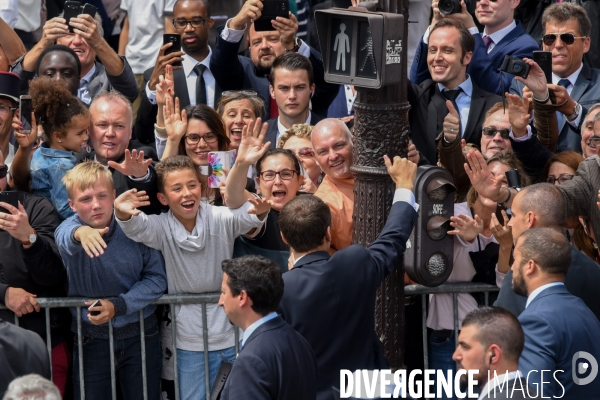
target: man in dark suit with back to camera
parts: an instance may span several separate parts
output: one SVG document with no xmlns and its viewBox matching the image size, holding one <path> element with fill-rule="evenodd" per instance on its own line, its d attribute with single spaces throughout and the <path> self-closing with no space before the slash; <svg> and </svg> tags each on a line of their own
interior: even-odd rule
<svg viewBox="0 0 600 400">
<path fill-rule="evenodd" d="M 458 340 L 458 346 L 453 355 L 453 360 L 457 362 L 460 369 L 479 371 L 473 376 L 481 390 L 479 400 L 500 399 L 509 399 L 520 400 L 537 398 L 536 389 L 528 387 L 526 376 L 518 371 L 518 363 L 524 344 L 524 333 L 517 318 L 507 310 L 499 307 L 483 307 L 472 311 L 464 318 Z M 461 381 L 466 387 L 467 375 L 461 375 Z"/>
<path fill-rule="evenodd" d="M 312 195 L 298 196 L 283 207 L 280 213 L 279 222 L 283 240 L 290 245 L 291 258 L 295 260 L 293 269 L 283 274 L 285 289 L 278 311 L 285 320 L 308 341 L 315 353 L 319 372 L 317 386 L 319 400 L 333 399 L 333 386 L 339 386 L 341 369 L 384 369 L 389 367 L 383 355 L 383 349 L 375 330 L 375 297 L 377 289 L 383 280 L 398 263 L 417 217 L 417 208 L 412 191 L 416 174 L 416 164 L 395 156 L 393 164 L 385 157 L 387 169 L 396 186 L 393 203 L 385 226 L 378 237 L 368 248 L 358 245 L 352 245 L 338 251 L 330 258 L 329 251 L 331 236 L 331 214 L 328 206 L 320 199 Z"/>
<path fill-rule="evenodd" d="M 253 89 L 264 101 L 266 110 L 263 121 L 277 116 L 278 109 L 274 99 L 270 96 L 269 87 L 269 82 L 266 77 L 269 72 L 274 61 L 280 55 L 291 52 L 295 52 L 308 58 L 313 66 L 315 86 L 314 95 L 311 99 L 312 111 L 321 116 L 327 115 L 328 108 L 338 94 L 339 85 L 325 82 L 324 77 L 324 68 L 321 54 L 296 37 L 298 22 L 293 14 L 289 13 L 289 18 L 278 17 L 272 23 L 273 29 L 268 31 L 256 31 L 253 22 L 260 18 L 264 6 L 262 0 L 248 0 L 243 5 L 241 11 L 233 18 L 228 20 L 224 26 L 219 29 L 213 55 L 210 61 L 210 68 L 214 75 L 217 82 L 223 90 L 230 90 Z M 248 31 L 250 58 L 238 55 L 240 44 L 244 36 L 245 29 L 250 26 Z"/>
<path fill-rule="evenodd" d="M 471 63 L 475 42 L 472 34 L 459 22 L 452 18 L 445 18 L 433 26 L 428 41 L 426 63 L 432 78 L 417 84 L 408 82 L 407 96 L 412 109 L 409 115 L 409 120 L 412 140 L 419 152 L 433 165 L 438 161 L 435 139 L 444 129 L 457 134 L 457 140 L 465 139 L 467 143 L 479 145 L 486 111 L 496 103 L 502 101 L 500 96 L 486 92 L 477 86 L 466 73 L 467 67 Z"/>
<path fill-rule="evenodd" d="M 513 272 L 513 290 L 520 295 L 528 296 L 525 311 L 518 317 L 525 334 L 525 345 L 519 361 L 519 370 L 526 375 L 531 386 L 538 386 L 541 398 L 562 398 L 566 400 L 598 399 L 600 392 L 600 381 L 597 377 L 600 357 L 600 323 L 582 300 L 570 294 L 564 286 L 565 275 L 571 262 L 571 251 L 569 243 L 562 233 L 550 228 L 539 228 L 526 231 L 517 239 L 514 255 L 514 262 L 511 268 Z"/>
<path fill-rule="evenodd" d="M 284 285 L 280 268 L 277 263 L 263 256 L 250 255 L 222 261 L 223 277 L 219 305 L 223 307 L 231 323 L 244 331 L 240 351 L 227 379 L 221 395 L 222 400 L 242 399 L 247 400 L 261 399 L 284 400 L 314 400 L 316 395 L 317 364 L 309 343 L 275 312 L 284 293 Z"/>
<path fill-rule="evenodd" d="M 484 28 L 483 33 L 479 32 L 471 14 L 467 10 L 465 5 L 460 12 L 444 16 L 439 11 L 438 0 L 432 0 L 433 17 L 430 29 L 441 19 L 451 18 L 460 22 L 472 35 L 475 41 L 475 45 L 471 62 L 467 68 L 467 72 L 476 84 L 484 90 L 501 95 L 508 90 L 513 79 L 513 75 L 505 73 L 500 74 L 500 68 L 506 55 L 521 59 L 525 57 L 531 58 L 533 51 L 539 50 L 538 44 L 530 35 L 526 33 L 520 21 L 515 21 L 514 12 L 522 0 L 470 0 L 476 3 L 475 14 L 478 21 Z M 424 59 L 427 53 L 428 31 L 426 31 L 419 45 L 411 69 L 410 79 L 416 84 L 432 77 L 425 68 Z"/>
</svg>

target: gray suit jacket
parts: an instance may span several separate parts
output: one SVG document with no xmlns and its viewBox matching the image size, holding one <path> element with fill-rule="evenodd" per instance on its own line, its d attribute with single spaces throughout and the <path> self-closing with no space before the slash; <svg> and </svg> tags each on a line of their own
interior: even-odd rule
<svg viewBox="0 0 600 400">
<path fill-rule="evenodd" d="M 92 99 L 102 91 L 107 91 L 114 90 L 120 92 L 132 102 L 135 101 L 139 93 L 138 85 L 132 70 L 125 57 L 119 56 L 124 61 L 124 67 L 122 72 L 117 76 L 108 75 L 103 65 L 98 61 L 95 62 L 96 69 L 88 85 L 89 94 Z M 36 76 L 35 72 L 27 71 L 22 68 L 22 62 L 23 56 L 11 67 L 11 71 L 21 77 L 20 92 L 23 95 L 28 93 L 29 89 L 29 81 Z"/>
<path fill-rule="evenodd" d="M 573 100 L 582 105 L 582 111 L 581 122 L 582 122 L 589 107 L 594 104 L 600 101 L 600 70 L 591 68 L 584 64 L 570 95 Z M 580 129 L 576 129 L 566 121 L 566 118 L 562 118 L 559 127 L 559 135 L 557 152 L 568 150 L 572 150 L 581 153 L 581 138 Z M 513 79 L 510 89 L 510 93 L 518 95 L 522 97 L 523 84 Z"/>
<path fill-rule="evenodd" d="M 509 381 L 505 384 L 500 380 L 501 384 L 489 389 L 485 389 L 487 393 L 480 400 L 503 399 L 521 400 L 532 399 L 537 399 L 539 394 L 537 388 L 527 387 L 527 383 L 525 378 L 517 378 Z"/>
</svg>

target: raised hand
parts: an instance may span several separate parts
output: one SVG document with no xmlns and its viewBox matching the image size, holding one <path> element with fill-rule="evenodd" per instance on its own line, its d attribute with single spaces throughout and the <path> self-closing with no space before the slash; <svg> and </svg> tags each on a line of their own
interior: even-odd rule
<svg viewBox="0 0 600 400">
<path fill-rule="evenodd" d="M 399 156 L 395 156 L 392 163 L 387 155 L 384 155 L 384 162 L 388 172 L 395 184 L 397 189 L 403 188 L 406 189 L 413 190 L 417 169 L 417 165 L 405 158 L 400 158 Z"/>
<path fill-rule="evenodd" d="M 247 214 L 254 214 L 260 216 L 270 211 L 271 207 L 271 201 L 263 198 L 253 196 L 247 200 L 254 205 L 248 209 Z"/>
<path fill-rule="evenodd" d="M 173 52 L 169 54 L 165 55 L 164 52 L 174 44 L 170 42 L 161 47 L 156 61 L 155 66 L 149 81 L 149 85 L 150 89 L 155 88 L 159 81 L 159 76 L 165 76 L 166 72 L 166 66 L 170 64 L 172 68 L 177 69 L 182 69 L 182 66 L 172 66 L 174 63 L 183 61 L 182 56 L 185 54 L 181 51 Z"/>
<path fill-rule="evenodd" d="M 505 93 L 508 105 L 508 113 L 509 121 L 512 127 L 513 133 L 516 137 L 525 136 L 527 132 L 526 128 L 529 123 L 530 117 L 529 109 L 530 105 L 530 101 L 526 98 L 522 98 L 517 95 Z"/>
<path fill-rule="evenodd" d="M 156 94 L 156 101 L 160 111 L 162 108 L 165 105 L 166 99 L 169 96 L 172 100 L 174 96 L 174 86 L 173 67 L 170 65 L 166 65 L 165 70 L 165 74 L 159 76 L 159 83 L 155 86 Z"/>
<path fill-rule="evenodd" d="M 90 15 L 86 14 L 80 14 L 75 18 L 71 18 L 68 24 L 74 28 L 73 32 L 77 34 L 81 37 L 85 39 L 88 44 L 94 49 L 97 49 L 102 43 L 106 43 L 103 38 L 99 31 L 95 18 Z"/>
<path fill-rule="evenodd" d="M 260 18 L 262 14 L 263 4 L 261 0 L 246 0 L 243 5 L 239 13 L 230 21 L 229 28 L 236 30 L 244 30 L 247 24 Z"/>
<path fill-rule="evenodd" d="M 548 87 L 553 90 L 556 98 L 556 104 L 560 106 L 558 109 L 559 112 L 563 113 L 563 115 L 568 116 L 572 115 L 574 113 L 577 102 L 570 97 L 566 88 L 558 85 L 550 84 L 549 83 Z"/>
<path fill-rule="evenodd" d="M 4 230 L 16 239 L 22 242 L 25 242 L 29 240 L 29 236 L 34 230 L 31 226 L 28 219 L 28 215 L 22 204 L 19 201 L 18 208 L 4 202 L 0 202 L 0 206 L 10 213 L 4 213 L 0 212 L 0 229 Z"/>
<path fill-rule="evenodd" d="M 81 226 L 74 233 L 73 237 L 81 243 L 83 248 L 87 255 L 91 258 L 98 257 L 103 254 L 107 246 L 102 236 L 109 232 L 109 226 L 102 229 L 95 229 L 88 226 Z"/>
<path fill-rule="evenodd" d="M 454 107 L 453 103 L 449 100 L 446 100 L 446 105 L 449 111 L 449 112 L 444 119 L 443 126 L 443 132 L 444 136 L 448 142 L 453 142 L 460 134 L 460 117 L 458 111 Z"/>
<path fill-rule="evenodd" d="M 31 116 L 31 129 L 29 133 L 23 133 L 23 126 L 19 116 L 15 116 L 13 119 L 12 124 L 15 134 L 15 138 L 19 145 L 24 148 L 28 148 L 37 141 L 38 135 L 37 123 L 35 117 L 35 115 L 32 111 Z"/>
<path fill-rule="evenodd" d="M 475 219 L 463 214 L 458 214 L 458 216 L 451 216 L 450 219 L 451 220 L 450 225 L 456 229 L 447 232 L 449 234 L 454 235 L 458 235 L 464 240 L 468 242 L 474 241 L 477 237 L 483 230 L 483 222 L 479 216 L 475 213 Z"/>
<path fill-rule="evenodd" d="M 66 36 L 70 34 L 68 27 L 66 24 L 67 21 L 64 18 L 58 17 L 50 20 L 46 21 L 43 28 L 42 41 L 46 42 L 50 45 L 54 44 L 56 40 L 62 37 Z"/>
<path fill-rule="evenodd" d="M 532 94 L 536 99 L 541 100 L 546 99 L 548 95 L 548 88 L 546 79 L 545 75 L 543 71 L 536 62 L 528 58 L 524 58 L 523 61 L 530 65 L 530 70 L 528 75 L 525 79 L 515 75 L 515 79 L 522 83 L 531 90 Z"/>
<path fill-rule="evenodd" d="M 513 242 L 512 229 L 508 225 L 509 218 L 506 212 L 502 209 L 502 216 L 504 221 L 504 225 L 500 223 L 495 213 L 492 214 L 490 225 L 490 229 L 492 233 L 500 245 L 502 247 L 508 249 L 512 248 Z"/>
<path fill-rule="evenodd" d="M 288 18 L 281 17 L 277 17 L 276 20 L 272 20 L 272 27 L 279 32 L 281 36 L 280 40 L 285 49 L 290 50 L 295 46 L 295 41 L 296 33 L 298 29 L 298 22 L 296 18 L 292 12 L 289 12 Z"/>
<path fill-rule="evenodd" d="M 145 191 L 137 191 L 137 189 L 132 189 L 123 193 L 116 198 L 114 205 L 116 217 L 120 220 L 129 220 L 131 216 L 138 216 L 141 212 L 138 208 L 150 205 L 149 197 Z"/>
<path fill-rule="evenodd" d="M 163 110 L 165 126 L 168 136 L 168 140 L 173 141 L 179 144 L 180 140 L 185 134 L 187 127 L 187 115 L 185 110 L 180 112 L 180 105 L 179 100 L 176 96 L 174 103 L 171 98 L 167 97 Z"/>
<path fill-rule="evenodd" d="M 148 172 L 148 166 L 152 163 L 152 159 L 144 160 L 144 151 L 140 151 L 139 154 L 136 149 L 130 152 L 127 148 L 125 151 L 124 159 L 122 163 L 118 163 L 114 161 L 108 161 L 108 166 L 120 172 L 124 175 L 128 176 L 132 176 L 135 178 L 141 178 L 145 176 Z"/>
<path fill-rule="evenodd" d="M 502 177 L 496 179 L 489 169 L 481 153 L 477 151 L 472 150 L 467 153 L 467 161 L 469 162 L 464 164 L 465 170 L 470 180 L 473 187 L 478 193 L 480 195 L 493 201 L 500 202 L 504 201 L 507 197 L 506 190 L 502 190 Z"/>
<path fill-rule="evenodd" d="M 255 164 L 269 148 L 271 142 L 263 143 L 266 136 L 268 126 L 267 123 L 262 124 L 262 118 L 258 118 L 242 128 L 242 139 L 237 152 L 236 160 L 236 164 L 245 165 Z"/>
</svg>

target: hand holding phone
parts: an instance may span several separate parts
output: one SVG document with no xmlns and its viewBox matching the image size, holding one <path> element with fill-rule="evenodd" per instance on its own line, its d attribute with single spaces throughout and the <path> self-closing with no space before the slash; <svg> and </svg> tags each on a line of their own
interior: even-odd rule
<svg viewBox="0 0 600 400">
<path fill-rule="evenodd" d="M 544 72 L 546 79 L 547 83 L 552 83 L 552 51 L 533 51 L 532 59 L 537 63 Z"/>
<path fill-rule="evenodd" d="M 20 194 L 16 191 L 4 191 L 0 192 L 0 202 L 6 203 L 18 209 L 19 195 Z M 3 207 L 0 207 L 0 212 L 10 214 L 12 213 Z"/>
<path fill-rule="evenodd" d="M 171 47 L 167 48 L 164 53 L 165 56 L 175 52 L 181 52 L 181 35 L 177 34 L 163 34 L 163 45 L 170 43 L 172 43 Z M 182 66 L 182 61 L 177 61 L 171 64 L 173 67 Z"/>
<path fill-rule="evenodd" d="M 64 12 L 63 17 L 65 20 L 70 32 L 74 32 L 74 28 L 70 24 L 71 18 L 76 18 L 80 14 L 81 8 L 81 3 L 78 1 L 66 1 L 64 4 Z"/>
<path fill-rule="evenodd" d="M 254 27 L 257 32 L 262 31 L 274 31 L 275 29 L 273 26 L 271 21 L 276 20 L 277 17 L 289 18 L 289 2 L 286 0 L 263 0 L 263 5 L 262 14 L 260 18 L 254 21 Z"/>
<path fill-rule="evenodd" d="M 31 133 L 32 125 L 32 120 L 31 115 L 33 110 L 32 107 L 32 98 L 28 95 L 20 95 L 20 121 L 22 125 L 22 129 L 20 133 L 27 134 Z"/>
</svg>

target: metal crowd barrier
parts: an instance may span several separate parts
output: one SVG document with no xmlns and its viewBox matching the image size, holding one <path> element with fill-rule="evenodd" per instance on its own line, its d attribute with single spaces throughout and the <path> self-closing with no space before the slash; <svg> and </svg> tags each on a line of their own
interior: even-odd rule
<svg viewBox="0 0 600 400">
<path fill-rule="evenodd" d="M 484 297 L 485 305 L 489 305 L 489 292 L 497 292 L 500 290 L 497 286 L 488 284 L 467 282 L 468 283 L 454 283 L 444 284 L 437 287 L 427 287 L 420 285 L 408 285 L 404 287 L 404 295 L 421 295 L 422 319 L 422 332 L 423 342 L 422 340 L 424 359 L 424 368 L 428 370 L 428 351 L 427 328 L 426 324 L 427 316 L 427 303 L 429 294 L 453 294 L 453 312 L 454 332 L 455 346 L 458 346 L 458 293 L 469 293 L 484 292 Z"/>
<path fill-rule="evenodd" d="M 472 283 L 453 283 L 431 288 L 419 285 L 409 285 L 404 288 L 404 295 L 422 295 L 422 318 L 424 365 L 428 368 L 426 313 L 427 295 L 432 294 L 453 294 L 455 343 L 458 343 L 458 316 L 457 297 L 459 293 L 485 292 L 485 305 L 488 304 L 489 292 L 499 291 L 498 287 L 486 284 Z M 75 307 L 77 311 L 77 328 L 81 400 L 85 400 L 85 392 L 83 362 L 81 308 L 86 306 L 84 302 L 88 299 L 72 298 L 37 298 L 38 303 L 45 313 L 46 323 L 47 348 L 51 359 L 52 355 L 51 343 L 50 314 L 50 308 L 60 308 Z M 156 305 L 169 305 L 173 311 L 173 305 L 196 304 L 201 304 L 202 308 L 203 336 L 204 349 L 206 398 L 210 399 L 210 379 L 208 357 L 208 331 L 206 309 L 206 304 L 217 303 L 221 293 L 204 293 L 202 294 L 190 294 L 164 295 L 152 303 Z M 147 379 L 146 366 L 144 317 L 143 310 L 140 310 L 140 331 L 142 364 L 143 394 L 144 400 L 148 399 L 146 379 Z M 176 326 L 176 317 L 172 314 L 171 320 L 174 376 L 175 399 L 179 400 L 179 388 L 177 367 Z M 116 381 L 114 363 L 114 343 L 112 321 L 109 321 L 109 340 L 111 371 L 111 379 L 112 399 L 116 400 Z M 239 351 L 239 330 L 234 328 L 236 355 Z M 15 314 L 15 324 L 19 326 L 19 319 Z"/>
</svg>

